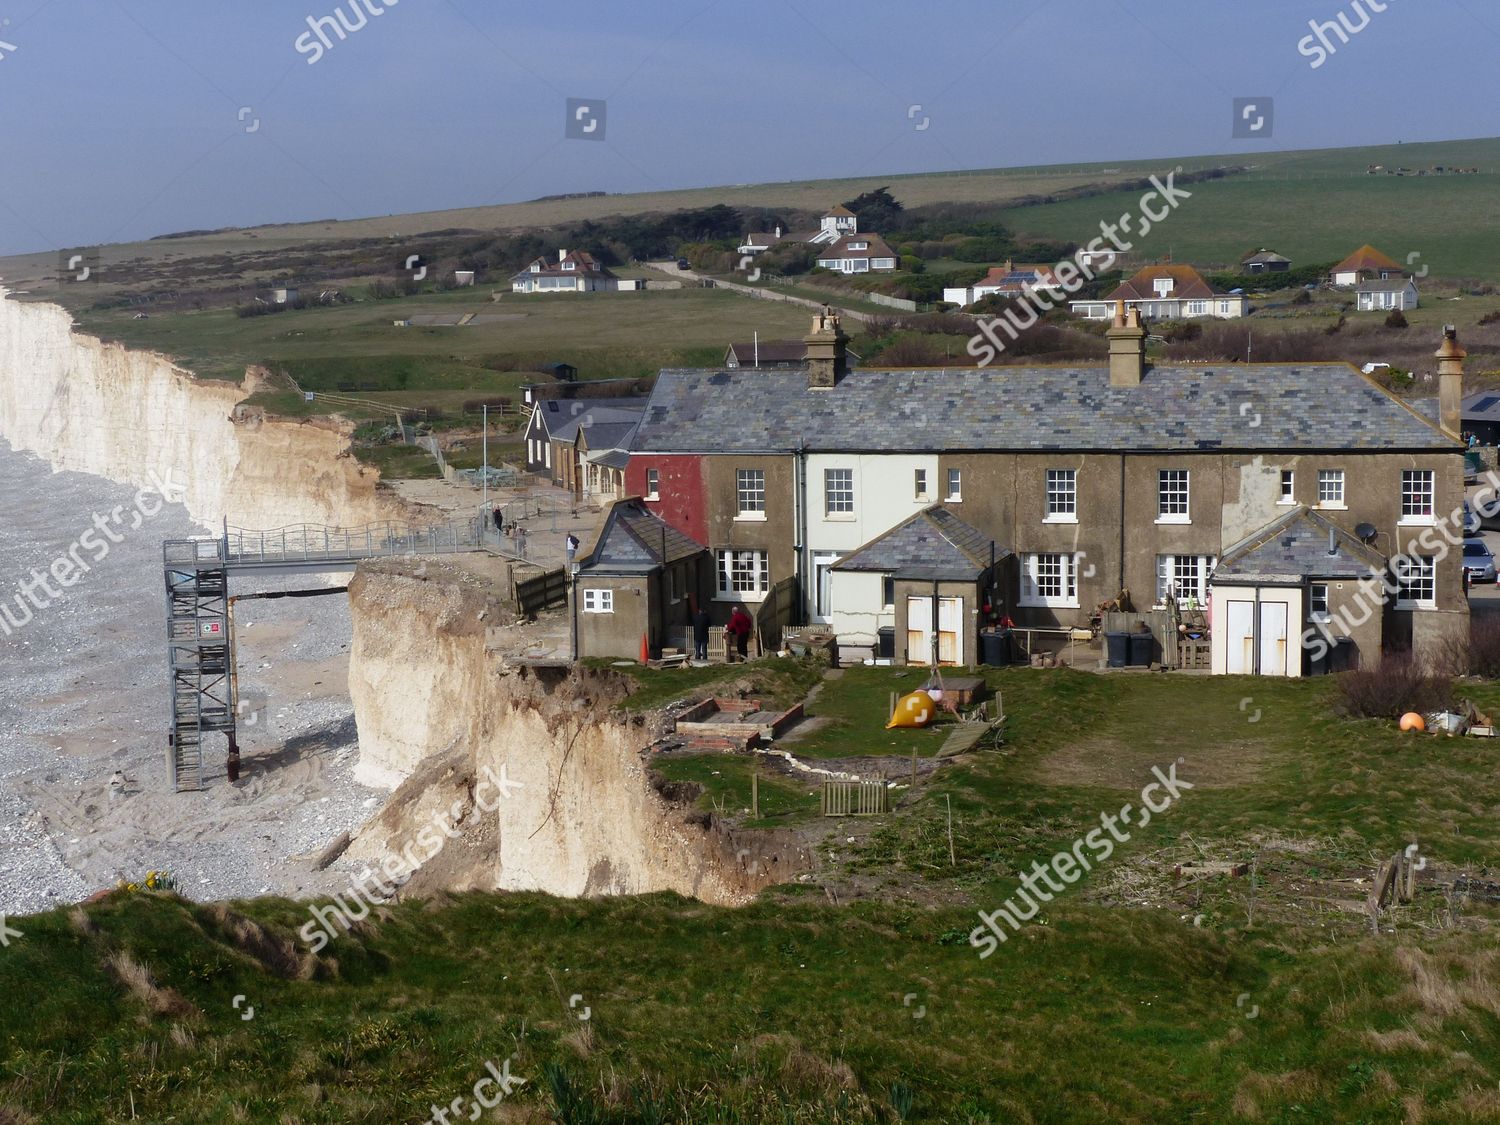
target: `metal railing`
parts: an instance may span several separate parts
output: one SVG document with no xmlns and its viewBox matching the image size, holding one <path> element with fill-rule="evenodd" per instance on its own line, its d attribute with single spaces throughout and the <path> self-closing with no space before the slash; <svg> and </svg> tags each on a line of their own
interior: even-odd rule
<svg viewBox="0 0 1500 1125">
<path fill-rule="evenodd" d="M 264 531 L 227 528 L 223 540 L 223 560 L 229 565 L 265 565 L 346 561 L 392 556 L 458 553 L 493 546 L 494 533 L 486 537 L 481 520 L 470 518 L 443 524 L 420 526 L 386 522 L 355 528 L 302 525 Z"/>
</svg>

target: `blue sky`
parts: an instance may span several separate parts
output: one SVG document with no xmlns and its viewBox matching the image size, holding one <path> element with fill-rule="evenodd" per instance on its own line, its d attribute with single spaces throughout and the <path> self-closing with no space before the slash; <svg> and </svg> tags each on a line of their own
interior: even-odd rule
<svg viewBox="0 0 1500 1125">
<path fill-rule="evenodd" d="M 0 0 L 0 254 L 99 244 L 188 229 L 377 215 L 505 202 L 570 191 L 627 191 L 829 177 L 1493 136 L 1500 20 L 1492 0 L 1374 0 L 1388 7 L 1320 66 L 1299 49 L 1312 20 L 1329 21 L 1371 0 L 956 0 L 820 2 L 809 0 L 566 0 L 401 0 L 328 49 L 295 46 L 313 18 L 354 12 L 351 0 Z M 1273 140 L 1231 139 L 1232 99 L 1275 95 Z M 604 141 L 564 139 L 565 99 L 605 100 Z"/>
</svg>

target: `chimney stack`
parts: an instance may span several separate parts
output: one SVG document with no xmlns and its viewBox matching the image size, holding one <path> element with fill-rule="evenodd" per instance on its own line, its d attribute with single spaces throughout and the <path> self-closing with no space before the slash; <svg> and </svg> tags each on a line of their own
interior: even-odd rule
<svg viewBox="0 0 1500 1125">
<path fill-rule="evenodd" d="M 1456 441 L 1460 438 L 1462 427 L 1461 417 L 1463 390 L 1464 361 L 1468 354 L 1458 343 L 1456 326 L 1449 325 L 1444 328 L 1444 341 L 1435 355 L 1438 361 L 1439 403 L 1439 416 L 1441 429 Z"/>
<path fill-rule="evenodd" d="M 815 316 L 810 333 L 805 339 L 809 388 L 830 389 L 839 383 L 847 372 L 847 345 L 850 338 L 842 330 L 839 318 L 826 304 L 819 315 Z"/>
<path fill-rule="evenodd" d="M 1137 308 L 1127 309 L 1123 300 L 1117 302 L 1117 309 L 1113 324 L 1106 333 L 1109 343 L 1109 363 L 1110 385 L 1114 387 L 1135 387 L 1141 384 L 1145 369 L 1145 347 L 1146 331 Z"/>
</svg>

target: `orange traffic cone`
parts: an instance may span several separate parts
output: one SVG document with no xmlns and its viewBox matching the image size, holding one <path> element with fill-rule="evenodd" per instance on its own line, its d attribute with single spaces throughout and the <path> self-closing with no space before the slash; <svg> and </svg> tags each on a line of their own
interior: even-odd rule
<svg viewBox="0 0 1500 1125">
<path fill-rule="evenodd" d="M 648 635 L 643 632 L 640 648 L 640 663 L 644 665 L 649 662 L 649 654 Z"/>
</svg>

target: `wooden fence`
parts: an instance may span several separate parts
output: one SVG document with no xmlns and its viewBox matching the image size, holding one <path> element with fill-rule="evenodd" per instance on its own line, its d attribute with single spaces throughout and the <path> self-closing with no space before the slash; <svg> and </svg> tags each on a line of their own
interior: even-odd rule
<svg viewBox="0 0 1500 1125">
<path fill-rule="evenodd" d="M 888 811 L 887 790 L 884 780 L 826 780 L 823 787 L 821 804 L 823 816 L 860 816 L 877 815 Z"/>
<path fill-rule="evenodd" d="M 755 612 L 757 634 L 762 651 L 776 651 L 780 646 L 784 627 L 796 618 L 799 598 L 797 578 L 791 576 L 773 585 Z"/>
<path fill-rule="evenodd" d="M 568 596 L 568 576 L 565 569 L 558 568 L 527 579 L 515 582 L 513 588 L 514 599 L 518 610 L 523 614 L 533 615 L 550 606 L 566 603 Z"/>
</svg>

